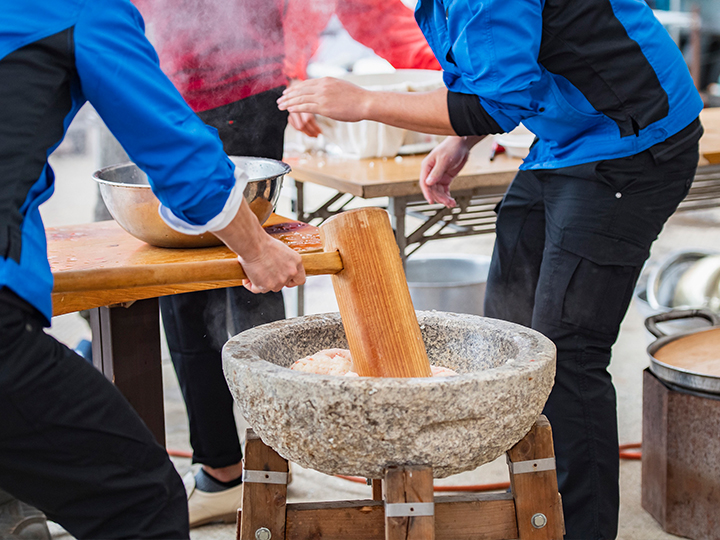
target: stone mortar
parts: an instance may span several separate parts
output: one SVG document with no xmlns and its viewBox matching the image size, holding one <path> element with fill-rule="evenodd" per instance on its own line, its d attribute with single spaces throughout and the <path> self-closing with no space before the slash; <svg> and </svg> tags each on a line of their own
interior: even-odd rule
<svg viewBox="0 0 720 540">
<path fill-rule="evenodd" d="M 287 459 L 324 473 L 379 478 L 390 465 L 430 465 L 438 478 L 466 471 L 493 460 L 518 442 L 529 430 L 541 412 L 553 384 L 555 369 L 555 348 L 552 342 L 537 332 L 512 323 L 475 316 L 434 312 L 416 312 L 431 363 L 456 370 L 459 376 L 446 378 L 376 378 L 315 375 L 286 369 L 296 360 L 326 348 L 348 348 L 339 314 L 312 315 L 276 322 L 251 329 L 231 339 L 223 349 L 224 369 L 228 384 L 243 415 L 263 441 Z"/>
</svg>

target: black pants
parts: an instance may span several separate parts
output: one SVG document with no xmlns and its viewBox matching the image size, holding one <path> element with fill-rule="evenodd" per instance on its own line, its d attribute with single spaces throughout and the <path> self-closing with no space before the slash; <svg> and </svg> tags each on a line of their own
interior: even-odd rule
<svg viewBox="0 0 720 540">
<path fill-rule="evenodd" d="M 160 446 L 129 404 L 114 386 L 85 360 L 44 332 L 42 316 L 5 289 L 0 289 L 0 486 L 14 496 L 35 506 L 78 538 L 157 538 L 176 539 L 189 538 L 187 505 L 184 487 L 164 448 Z"/>
<path fill-rule="evenodd" d="M 160 298 L 161 311 L 172 360 L 178 377 L 188 413 L 191 443 L 193 450 L 193 461 L 217 468 L 228 466 L 241 461 L 242 454 L 233 412 L 233 398 L 227 386 L 222 369 L 221 349 L 229 336 L 255 326 L 285 318 L 285 309 L 281 293 L 254 294 L 243 287 L 194 292 Z M 201 119 L 218 130 L 226 152 L 230 155 L 254 156 L 281 159 L 283 151 L 283 136 L 288 113 L 277 108 L 276 101 L 284 88 L 277 88 L 216 109 L 199 113 Z"/>
<path fill-rule="evenodd" d="M 619 489 L 618 484 L 619 462 L 615 390 L 607 367 L 619 327 L 629 305 L 636 282 L 651 245 L 691 185 L 698 159 L 696 143 L 669 161 L 657 163 L 650 150 L 628 158 L 597 162 L 558 170 L 520 171 L 499 207 L 496 242 L 486 292 L 485 315 L 530 326 L 552 339 L 557 348 L 557 369 L 554 387 L 544 410 L 552 425 L 559 483 L 562 496 L 568 540 L 604 540 L 616 538 L 618 525 Z"/>
</svg>

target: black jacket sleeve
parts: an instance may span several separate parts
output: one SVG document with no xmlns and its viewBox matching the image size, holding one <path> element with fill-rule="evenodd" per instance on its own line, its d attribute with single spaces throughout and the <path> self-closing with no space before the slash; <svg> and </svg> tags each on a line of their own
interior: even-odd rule
<svg viewBox="0 0 720 540">
<path fill-rule="evenodd" d="M 448 91 L 447 96 L 447 103 L 450 121 L 454 131 L 460 136 L 485 135 L 505 132 L 482 106 L 476 95 L 459 93 Z"/>
</svg>

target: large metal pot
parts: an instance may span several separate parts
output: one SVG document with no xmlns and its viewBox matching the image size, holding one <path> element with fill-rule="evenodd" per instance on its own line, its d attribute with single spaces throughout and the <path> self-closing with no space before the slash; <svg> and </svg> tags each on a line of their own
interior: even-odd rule
<svg viewBox="0 0 720 540">
<path fill-rule="evenodd" d="M 183 234 L 172 229 L 163 221 L 158 212 L 159 201 L 151 190 L 146 174 L 133 163 L 125 163 L 102 169 L 94 173 L 93 177 L 98 183 L 101 194 L 109 212 L 122 228 L 137 238 L 157 247 L 178 248 L 205 247 L 219 245 L 223 243 L 210 233 L 195 236 Z M 245 172 L 250 179 L 243 194 L 261 224 L 265 222 L 272 212 L 278 200 L 284 175 L 290 172 L 290 167 L 282 162 L 267 158 L 230 156 L 236 168 Z"/>
<path fill-rule="evenodd" d="M 699 308 L 703 305 L 686 304 L 680 305 L 674 303 L 679 299 L 676 291 L 679 281 L 688 270 L 699 261 L 711 255 L 711 251 L 692 249 L 690 250 L 681 250 L 670 254 L 659 264 L 650 269 L 647 276 L 646 289 L 646 300 L 652 310 L 661 311 L 668 311 L 675 307 L 686 307 Z"/>
<path fill-rule="evenodd" d="M 676 310 L 648 317 L 645 322 L 646 328 L 658 339 L 649 346 L 647 350 L 650 357 L 650 371 L 665 382 L 691 391 L 714 395 L 720 398 L 720 316 L 709 310 Z M 670 335 L 666 335 L 656 326 L 661 322 L 694 318 L 703 318 L 712 324 L 712 328 Z"/>
<path fill-rule="evenodd" d="M 464 254 L 442 255 L 413 256 L 406 261 L 406 275 L 413 304 L 416 310 L 432 310 L 479 315 L 483 316 L 483 303 L 490 262 L 490 257 L 486 256 Z"/>
<path fill-rule="evenodd" d="M 718 286 L 720 279 L 720 255 L 709 255 L 700 259 L 688 267 L 686 271 L 678 279 L 674 294 L 674 306 L 684 306 L 696 308 L 708 308 L 714 311 L 720 310 L 720 293 Z"/>
<path fill-rule="evenodd" d="M 684 249 L 669 254 L 656 264 L 648 264 L 641 275 L 634 292 L 634 303 L 643 319 L 661 313 L 669 312 L 675 309 L 699 309 L 707 307 L 701 303 L 697 305 L 693 304 L 676 304 L 678 283 L 693 265 L 717 253 L 698 249 Z M 675 334 L 708 327 L 708 321 L 698 318 L 687 318 L 665 322 L 661 325 L 667 334 Z M 646 335 L 648 344 L 657 338 L 647 331 Z"/>
</svg>

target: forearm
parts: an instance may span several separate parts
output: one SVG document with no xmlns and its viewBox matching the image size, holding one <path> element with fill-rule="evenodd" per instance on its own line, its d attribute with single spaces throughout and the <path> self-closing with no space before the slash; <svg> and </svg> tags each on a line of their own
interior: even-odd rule
<svg viewBox="0 0 720 540">
<path fill-rule="evenodd" d="M 255 259 L 261 255 L 263 241 L 267 240 L 267 235 L 259 223 L 257 218 L 252 212 L 246 200 L 243 200 L 234 219 L 230 223 L 227 227 L 213 233 L 237 254 L 243 258 Z"/>
<path fill-rule="evenodd" d="M 279 291 L 286 286 L 291 287 L 305 283 L 305 274 L 300 255 L 283 243 L 273 238 L 265 232 L 247 203 L 244 199 L 233 221 L 226 227 L 213 233 L 238 255 L 238 259 L 247 277 L 244 281 L 244 286 L 254 293 L 273 291 Z"/>
<path fill-rule="evenodd" d="M 447 90 L 443 88 L 432 92 L 409 93 L 366 91 L 363 107 L 363 116 L 367 119 L 410 130 L 441 135 L 456 135 L 450 122 L 447 103 Z"/>
<path fill-rule="evenodd" d="M 443 88 L 432 92 L 418 93 L 383 92 L 367 90 L 346 81 L 331 78 L 309 80 L 295 84 L 285 90 L 278 102 L 279 109 L 291 112 L 319 114 L 339 121 L 352 122 L 363 120 L 372 120 L 410 130 L 442 135 L 455 135 L 450 120 L 447 101 L 448 91 Z"/>
</svg>

